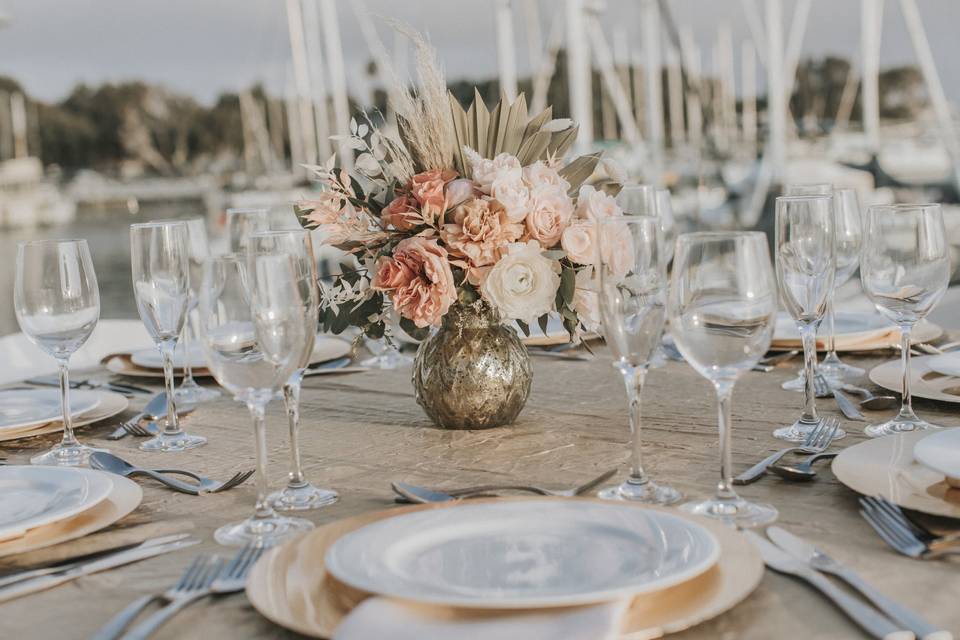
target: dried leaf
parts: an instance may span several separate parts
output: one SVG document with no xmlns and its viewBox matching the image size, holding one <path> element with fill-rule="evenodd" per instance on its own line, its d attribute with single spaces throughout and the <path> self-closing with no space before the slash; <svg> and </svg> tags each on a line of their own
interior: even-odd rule
<svg viewBox="0 0 960 640">
<path fill-rule="evenodd" d="M 547 107 L 547 108 L 528 122 L 524 132 L 524 140 L 541 130 L 542 126 L 552 118 L 552 107 Z"/>
<path fill-rule="evenodd" d="M 564 167 L 558 172 L 560 176 L 567 180 L 570 185 L 569 195 L 574 196 L 578 193 L 580 187 L 592 174 L 601 157 L 601 152 L 582 156 L 576 159 Z"/>
<path fill-rule="evenodd" d="M 475 109 L 475 145 L 470 146 L 477 150 L 481 155 L 485 155 L 488 144 L 488 138 L 490 119 L 490 114 L 478 91 L 475 88 L 475 97 L 473 106 Z"/>
<path fill-rule="evenodd" d="M 502 102 L 498 102 L 494 108 L 490 113 L 490 117 L 486 133 L 486 146 L 479 150 L 485 157 L 491 159 L 495 157 L 497 150 L 500 127 L 500 121 L 502 109 Z"/>
<path fill-rule="evenodd" d="M 575 126 L 570 129 L 553 134 L 549 148 L 549 153 L 557 157 L 563 157 L 576 140 L 579 127 Z"/>
<path fill-rule="evenodd" d="M 527 166 L 535 162 L 545 156 L 551 139 L 551 133 L 540 131 L 525 140 L 521 146 L 517 155 L 518 159 L 523 166 Z"/>
<path fill-rule="evenodd" d="M 541 130 L 551 132 L 551 133 L 565 131 L 574 125 L 573 121 L 568 118 L 558 118 L 560 119 L 555 119 L 548 122 L 542 126 Z"/>
</svg>

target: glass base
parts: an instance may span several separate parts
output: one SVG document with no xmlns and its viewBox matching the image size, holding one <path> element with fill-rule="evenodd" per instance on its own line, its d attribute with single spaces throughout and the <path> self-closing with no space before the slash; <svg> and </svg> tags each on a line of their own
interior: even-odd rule
<svg viewBox="0 0 960 640">
<path fill-rule="evenodd" d="M 651 481 L 643 483 L 633 483 L 628 480 L 619 485 L 600 490 L 596 495 L 600 498 L 610 500 L 621 500 L 640 503 L 650 504 L 667 505 L 675 503 L 681 499 L 682 495 L 679 491 L 667 485 L 661 485 Z"/>
<path fill-rule="evenodd" d="M 661 344 L 654 351 L 648 363 L 648 368 L 661 368 L 665 366 L 668 360 L 668 356 Z"/>
<path fill-rule="evenodd" d="M 888 421 L 880 424 L 867 426 L 864 430 L 864 433 L 871 438 L 917 431 L 943 428 L 939 425 L 932 424 L 920 418 L 911 411 L 905 411 L 901 410 L 900 414 Z"/>
<path fill-rule="evenodd" d="M 318 488 L 307 482 L 304 486 L 298 487 L 287 486 L 282 490 L 270 494 L 267 499 L 268 503 L 277 511 L 299 511 L 315 509 L 330 505 L 338 501 L 339 496 L 335 491 Z"/>
<path fill-rule="evenodd" d="M 105 449 L 92 447 L 78 443 L 74 445 L 65 446 L 61 443 L 56 445 L 49 450 L 30 459 L 30 463 L 34 465 L 61 466 L 79 467 L 88 465 L 89 458 L 92 453 L 99 452 L 110 452 Z"/>
<path fill-rule="evenodd" d="M 776 508 L 771 505 L 763 503 L 752 503 L 737 497 L 729 500 L 711 499 L 700 502 L 692 502 L 683 504 L 679 508 L 684 511 L 693 514 L 713 518 L 738 528 L 751 528 L 769 524 L 777 520 L 779 514 Z"/>
<path fill-rule="evenodd" d="M 221 392 L 215 389 L 200 386 L 196 382 L 182 383 L 174 392 L 175 400 L 178 404 L 185 404 L 194 405 L 214 400 L 222 396 Z"/>
<path fill-rule="evenodd" d="M 811 423 L 798 420 L 789 426 L 779 428 L 773 431 L 773 437 L 787 442 L 796 443 L 803 443 L 811 431 L 817 426 L 816 422 Z M 838 440 L 846 436 L 846 432 L 841 428 L 838 427 L 833 440 Z"/>
<path fill-rule="evenodd" d="M 865 373 L 864 369 L 847 364 L 841 361 L 839 357 L 834 354 L 829 354 L 818 366 L 818 370 L 829 380 L 837 381 L 841 382 L 855 380 L 861 378 Z"/>
<path fill-rule="evenodd" d="M 150 451 L 173 452 L 182 451 L 198 447 L 206 444 L 208 440 L 204 437 L 190 434 L 184 432 L 174 435 L 169 435 L 162 433 L 140 444 L 139 449 L 143 451 Z"/>
<path fill-rule="evenodd" d="M 397 369 L 413 365 L 414 359 L 394 349 L 388 349 L 379 354 L 360 362 L 361 366 L 369 368 L 388 370 Z"/>
<path fill-rule="evenodd" d="M 214 538 L 220 544 L 226 546 L 244 546 L 248 543 L 252 543 L 259 547 L 270 548 L 313 529 L 314 525 L 309 520 L 284 516 L 272 516 L 267 518 L 258 518 L 252 517 L 243 521 L 222 526 L 215 531 Z"/>
</svg>

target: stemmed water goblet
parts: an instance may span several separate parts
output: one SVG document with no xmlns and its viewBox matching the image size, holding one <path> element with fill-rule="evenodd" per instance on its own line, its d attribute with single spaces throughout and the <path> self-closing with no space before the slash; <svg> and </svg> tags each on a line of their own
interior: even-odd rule
<svg viewBox="0 0 960 640">
<path fill-rule="evenodd" d="M 836 241 L 835 245 L 836 263 L 833 293 L 829 295 L 826 314 L 826 325 L 828 340 L 828 352 L 823 361 L 819 363 L 819 370 L 826 378 L 841 383 L 846 379 L 856 378 L 864 374 L 864 369 L 842 362 L 836 350 L 835 319 L 835 299 L 837 290 L 847 282 L 857 270 L 859 263 L 862 234 L 862 217 L 855 189 L 843 188 L 834 190 L 833 197 L 833 207 Z"/>
<path fill-rule="evenodd" d="M 911 333 L 913 326 L 928 314 L 945 293 L 950 277 L 949 249 L 940 205 L 935 204 L 871 206 L 867 213 L 861 259 L 861 278 L 864 291 L 882 315 L 899 326 L 901 334 L 902 384 L 902 406 L 897 416 L 881 424 L 867 426 L 865 433 L 872 437 L 932 428 L 936 426 L 918 417 L 912 408 L 910 363 Z"/>
<path fill-rule="evenodd" d="M 313 350 L 317 329 L 319 297 L 316 262 L 310 232 L 302 230 L 257 232 L 249 237 L 247 249 L 248 264 L 255 263 L 259 256 L 288 255 L 296 270 L 296 286 L 302 289 L 301 296 L 307 303 L 304 308 L 305 341 L 300 355 L 298 367 L 283 386 L 283 396 L 288 419 L 291 462 L 286 488 L 268 495 L 268 501 L 278 511 L 292 511 L 314 509 L 337 502 L 338 494 L 331 490 L 316 487 L 305 479 L 302 469 L 299 445 L 299 405 L 302 380 Z"/>
<path fill-rule="evenodd" d="M 802 340 L 804 355 L 805 404 L 800 418 L 791 425 L 776 429 L 773 434 L 776 438 L 792 442 L 802 442 L 819 421 L 816 406 L 815 384 L 817 356 L 816 333 L 825 313 L 828 300 L 833 290 L 836 250 L 831 195 L 785 196 L 776 198 L 775 225 L 776 274 L 782 303 L 796 324 Z M 845 433 L 838 429 L 835 438 L 843 437 Z"/>
<path fill-rule="evenodd" d="M 312 332 L 303 321 L 311 304 L 300 282 L 303 273 L 288 254 L 253 254 L 249 256 L 230 254 L 209 259 L 205 266 L 200 299 L 200 337 L 210 369 L 219 384 L 247 406 L 253 420 L 256 463 L 256 503 L 254 515 L 243 521 L 224 525 L 216 530 L 214 537 L 221 545 L 240 546 L 251 542 L 267 548 L 313 527 L 308 520 L 277 515 L 268 501 L 265 413 L 268 403 L 301 365 L 303 354 Z"/>
<path fill-rule="evenodd" d="M 202 387 L 194 380 L 192 363 L 195 351 L 191 349 L 195 339 L 195 319 L 199 296 L 199 288 L 202 282 L 203 265 L 209 254 L 209 249 L 206 228 L 206 222 L 202 217 L 183 220 L 187 227 L 187 234 L 189 269 L 189 295 L 186 320 L 180 343 L 180 351 L 183 355 L 183 375 L 180 386 L 175 391 L 177 401 L 188 404 L 196 404 L 217 399 L 221 394 L 215 389 Z"/>
<path fill-rule="evenodd" d="M 18 243 L 14 297 L 15 314 L 22 330 L 29 340 L 55 359 L 58 365 L 63 425 L 64 429 L 62 440 L 50 450 L 31 458 L 32 465 L 82 466 L 86 464 L 91 453 L 104 450 L 83 445 L 75 438 L 70 401 L 69 360 L 73 353 L 85 343 L 98 323 L 100 311 L 99 289 L 94 268 L 86 240 L 44 240 Z"/>
<path fill-rule="evenodd" d="M 229 252 L 241 254 L 246 250 L 249 237 L 255 233 L 270 230 L 270 214 L 267 208 L 231 208 L 226 211 L 226 221 Z"/>
<path fill-rule="evenodd" d="M 641 394 L 651 357 L 659 344 L 665 318 L 666 278 L 659 255 L 659 220 L 652 216 L 623 216 L 602 219 L 597 222 L 597 266 L 600 284 L 598 300 L 606 341 L 614 356 L 613 364 L 623 376 L 629 404 L 629 418 L 632 443 L 629 476 L 622 484 L 599 491 L 599 497 L 657 504 L 670 504 L 680 499 L 680 493 L 669 486 L 656 483 L 646 474 L 642 463 L 641 440 Z"/>
<path fill-rule="evenodd" d="M 731 432 L 731 398 L 736 381 L 743 373 L 752 369 L 768 349 L 771 342 L 777 305 L 777 291 L 771 267 L 766 235 L 758 232 L 683 233 L 678 239 L 674 259 L 668 305 L 668 313 L 675 342 L 686 361 L 715 387 L 719 406 L 720 465 L 721 477 L 715 497 L 704 501 L 684 504 L 680 509 L 721 520 L 739 527 L 759 526 L 776 520 L 777 512 L 771 505 L 748 502 L 737 495 L 732 485 Z"/>
<path fill-rule="evenodd" d="M 162 357 L 167 400 L 167 416 L 164 428 L 159 434 L 139 445 L 141 450 L 171 452 L 185 450 L 206 444 L 206 438 L 184 432 L 180 425 L 177 412 L 173 360 L 177 342 L 184 329 L 190 297 L 190 275 L 187 225 L 181 221 L 159 221 L 130 225 L 132 277 L 134 293 L 140 317 L 149 334 L 156 344 Z"/>
</svg>

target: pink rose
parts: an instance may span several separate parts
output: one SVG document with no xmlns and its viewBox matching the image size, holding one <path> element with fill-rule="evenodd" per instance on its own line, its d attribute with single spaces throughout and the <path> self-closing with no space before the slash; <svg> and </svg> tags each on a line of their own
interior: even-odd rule
<svg viewBox="0 0 960 640">
<path fill-rule="evenodd" d="M 584 265 L 594 265 L 597 259 L 596 250 L 596 224 L 589 220 L 578 219 L 573 221 L 563 232 L 561 239 L 561 246 L 573 262 Z"/>
<path fill-rule="evenodd" d="M 535 190 L 532 195 L 532 202 L 530 211 L 525 220 L 527 237 L 536 240 L 545 248 L 551 248 L 559 242 L 564 230 L 570 222 L 574 211 L 572 203 L 565 191 L 555 185 L 546 185 Z"/>
<path fill-rule="evenodd" d="M 446 192 L 446 199 L 445 203 L 448 210 L 462 203 L 475 195 L 475 188 L 474 183 L 470 180 L 461 178 L 454 180 L 447 185 Z"/>
<path fill-rule="evenodd" d="M 442 317 L 456 299 L 456 289 L 448 258 L 448 253 L 433 240 L 417 236 L 403 240 L 396 245 L 392 256 L 383 256 L 378 259 L 375 273 L 371 286 L 374 290 L 383 291 L 389 294 L 395 309 L 404 317 L 412 320 L 417 327 L 439 325 Z"/>
<path fill-rule="evenodd" d="M 569 183 L 554 169 L 548 166 L 542 161 L 538 161 L 533 164 L 523 168 L 523 181 L 532 189 L 547 185 L 551 185 L 561 187 L 565 194 L 570 188 Z"/>
<path fill-rule="evenodd" d="M 385 224 L 392 225 L 395 230 L 402 232 L 409 231 L 415 227 L 420 217 L 417 211 L 417 201 L 412 197 L 401 195 L 393 199 L 388 206 L 384 208 L 381 215 L 382 219 Z"/>
<path fill-rule="evenodd" d="M 519 239 L 522 233 L 522 225 L 510 223 L 505 210 L 501 204 L 495 200 L 485 197 L 468 200 L 454 209 L 447 222 L 441 230 L 441 238 L 446 244 L 453 256 L 465 259 L 470 281 L 476 284 L 481 279 L 482 267 L 493 265 L 500 257 L 502 249 L 508 244 Z"/>
<path fill-rule="evenodd" d="M 414 175 L 411 181 L 409 189 L 411 193 L 420 205 L 421 216 L 428 225 L 439 219 L 445 210 L 445 204 L 446 200 L 444 192 L 445 185 L 457 176 L 453 171 L 431 170 Z"/>
</svg>

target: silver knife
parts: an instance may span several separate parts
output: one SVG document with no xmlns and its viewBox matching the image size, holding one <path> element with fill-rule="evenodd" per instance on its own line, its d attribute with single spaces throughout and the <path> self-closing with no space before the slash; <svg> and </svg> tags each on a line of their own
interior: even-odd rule
<svg viewBox="0 0 960 640">
<path fill-rule="evenodd" d="M 825 577 L 753 531 L 745 531 L 745 533 L 761 554 L 766 565 L 777 572 L 793 575 L 806 581 L 821 592 L 855 622 L 874 637 L 883 640 L 915 640 L 913 632 L 900 629 L 889 619 L 871 607 L 841 590 Z"/>
<path fill-rule="evenodd" d="M 866 417 L 861 413 L 850 399 L 841 391 L 832 386 L 831 388 L 834 398 L 845 417 L 851 420 L 866 421 Z"/>
<path fill-rule="evenodd" d="M 869 600 L 894 621 L 914 632 L 921 640 L 952 640 L 954 634 L 945 630 L 939 630 L 914 612 L 884 595 L 870 585 L 851 569 L 843 565 L 810 543 L 782 528 L 774 526 L 767 529 L 767 534 L 771 540 L 785 551 L 814 569 L 839 577 Z"/>
<path fill-rule="evenodd" d="M 112 554 L 95 560 L 70 567 L 60 572 L 26 579 L 0 589 L 0 603 L 50 588 L 86 575 L 128 564 L 192 546 L 201 542 L 196 539 L 184 539 L 173 542 L 145 546 L 141 545 L 135 548 Z"/>
</svg>

